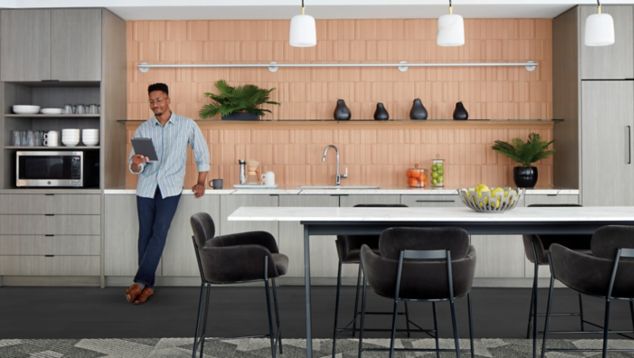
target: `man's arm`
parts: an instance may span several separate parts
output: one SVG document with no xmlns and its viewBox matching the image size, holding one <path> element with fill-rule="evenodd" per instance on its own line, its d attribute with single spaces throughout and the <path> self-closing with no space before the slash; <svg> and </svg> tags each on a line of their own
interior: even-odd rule
<svg viewBox="0 0 634 358">
<path fill-rule="evenodd" d="M 198 172 L 198 179 L 196 184 L 191 188 L 197 198 L 204 195 L 207 175 L 210 168 L 209 151 L 206 140 L 205 139 L 196 123 L 192 121 L 193 128 L 191 142 L 192 149 Z"/>
</svg>

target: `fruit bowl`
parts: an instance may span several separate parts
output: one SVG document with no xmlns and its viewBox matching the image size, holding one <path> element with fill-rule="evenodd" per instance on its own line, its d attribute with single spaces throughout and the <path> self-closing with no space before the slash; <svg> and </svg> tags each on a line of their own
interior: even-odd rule
<svg viewBox="0 0 634 358">
<path fill-rule="evenodd" d="M 511 209 L 515 207 L 519 201 L 520 197 L 520 189 L 515 188 L 505 187 L 492 190 L 479 191 L 474 188 L 462 188 L 458 189 L 459 196 L 465 205 L 477 212 L 503 212 Z"/>
</svg>

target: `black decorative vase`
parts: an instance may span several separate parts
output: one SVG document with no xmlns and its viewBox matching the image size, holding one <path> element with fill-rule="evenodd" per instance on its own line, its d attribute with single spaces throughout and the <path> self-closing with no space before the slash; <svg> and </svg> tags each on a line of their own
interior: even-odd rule
<svg viewBox="0 0 634 358">
<path fill-rule="evenodd" d="M 383 104 L 384 103 L 379 102 L 374 113 L 374 119 L 377 120 L 389 120 L 389 114 L 385 108 Z"/>
<path fill-rule="evenodd" d="M 533 188 L 538 180 L 538 171 L 536 167 L 513 167 L 513 175 L 515 183 L 519 188 Z"/>
<path fill-rule="evenodd" d="M 458 101 L 460 102 L 457 102 L 453 113 L 453 119 L 456 120 L 467 120 L 468 118 L 468 113 L 464 106 L 462 102 Z"/>
<path fill-rule="evenodd" d="M 349 120 L 351 117 L 351 113 L 349 109 L 346 105 L 344 100 L 342 99 L 338 99 L 337 102 L 334 112 L 334 119 L 337 120 Z"/>
<path fill-rule="evenodd" d="M 420 98 L 416 98 L 415 100 L 414 98 L 413 104 L 410 111 L 410 119 L 417 120 L 426 120 L 428 116 L 428 113 L 422 102 Z"/>
</svg>

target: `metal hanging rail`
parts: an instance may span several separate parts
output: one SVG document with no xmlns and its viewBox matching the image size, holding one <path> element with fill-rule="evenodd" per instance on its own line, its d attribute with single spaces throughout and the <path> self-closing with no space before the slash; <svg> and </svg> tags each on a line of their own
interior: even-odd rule
<svg viewBox="0 0 634 358">
<path fill-rule="evenodd" d="M 531 72 L 535 70 L 539 64 L 535 61 L 517 62 L 480 62 L 458 63 L 409 63 L 405 60 L 398 63 L 281 63 L 273 62 L 266 64 L 249 64 L 251 63 L 235 64 L 151 64 L 144 62 L 138 64 L 137 66 L 140 72 L 145 73 L 154 68 L 266 68 L 271 72 L 276 72 L 281 68 L 351 68 L 355 67 L 364 68 L 391 67 L 398 68 L 400 72 L 405 72 L 411 67 L 524 67 L 527 71 Z"/>
</svg>

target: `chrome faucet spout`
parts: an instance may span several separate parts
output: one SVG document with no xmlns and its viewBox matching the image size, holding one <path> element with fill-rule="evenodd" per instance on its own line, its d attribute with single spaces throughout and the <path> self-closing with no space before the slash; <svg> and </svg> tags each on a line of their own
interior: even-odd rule
<svg viewBox="0 0 634 358">
<path fill-rule="evenodd" d="M 329 144 L 324 147 L 324 149 L 322 155 L 322 162 L 325 162 L 327 158 L 327 154 L 330 148 L 333 148 L 335 152 L 336 160 L 336 166 L 335 185 L 338 186 L 341 184 L 341 179 L 344 179 L 348 177 L 347 171 L 347 167 L 346 169 L 346 173 L 342 174 L 341 175 L 340 168 L 340 156 L 339 151 L 337 146 L 333 144 Z"/>
</svg>

